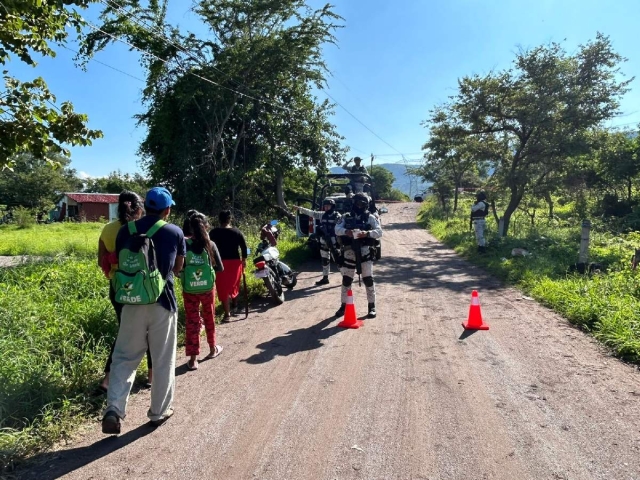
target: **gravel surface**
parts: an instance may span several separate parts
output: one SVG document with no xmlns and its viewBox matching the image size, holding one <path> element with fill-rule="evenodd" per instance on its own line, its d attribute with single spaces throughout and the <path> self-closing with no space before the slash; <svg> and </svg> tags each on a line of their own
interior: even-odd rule
<svg viewBox="0 0 640 480">
<path fill-rule="evenodd" d="M 254 303 L 249 316 L 218 327 L 218 339 L 225 349 L 220 357 L 202 363 L 198 372 L 186 372 L 186 358 L 180 352 L 174 418 L 155 431 L 145 423 L 150 398 L 145 390 L 132 398 L 120 438 L 102 436 L 97 421 L 68 446 L 38 456 L 38 465 L 20 474 L 25 478 L 107 479 L 111 478 L 192 479 L 640 479 L 640 420 L 638 414 L 639 376 L 636 368 L 611 358 L 597 343 L 560 317 L 463 261 L 415 224 L 416 204 L 391 204 L 383 219 L 383 259 L 374 267 L 378 293 L 378 316 L 356 331 L 339 329 L 333 315 L 339 304 L 340 275 L 333 272 L 329 286 L 315 287 L 320 275 L 319 261 L 305 265 L 295 288 L 279 308 L 262 301 Z M 460 323 L 466 320 L 473 288 L 479 291 L 483 316 L 491 330 L 464 334 Z M 357 314 L 366 314 L 365 287 L 354 287 Z"/>
</svg>

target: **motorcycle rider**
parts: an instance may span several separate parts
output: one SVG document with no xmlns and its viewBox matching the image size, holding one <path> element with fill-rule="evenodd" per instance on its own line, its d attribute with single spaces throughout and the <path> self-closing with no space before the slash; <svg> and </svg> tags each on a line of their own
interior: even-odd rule
<svg viewBox="0 0 640 480">
<path fill-rule="evenodd" d="M 321 221 L 319 230 L 320 238 L 320 255 L 322 259 L 322 279 L 316 282 L 316 285 L 324 285 L 329 284 L 330 263 L 331 259 L 331 252 L 334 252 L 334 260 L 339 264 L 338 254 L 336 247 L 337 242 L 336 238 L 335 227 L 341 217 L 340 213 L 335 208 L 336 203 L 333 199 L 328 198 L 323 201 L 322 207 L 323 211 L 316 211 L 297 206 L 295 208 L 297 211 Z"/>
<path fill-rule="evenodd" d="M 489 207 L 486 201 L 486 195 L 483 191 L 476 193 L 476 201 L 471 208 L 470 227 L 474 229 L 479 253 L 486 253 L 486 244 L 484 236 L 484 232 L 486 224 L 485 217 L 488 215 Z"/>
<path fill-rule="evenodd" d="M 380 238 L 383 233 L 379 222 L 375 216 L 368 211 L 370 199 L 363 193 L 356 193 L 353 198 L 351 211 L 345 214 L 335 227 L 335 232 L 344 248 L 344 254 L 343 265 L 341 269 L 343 277 L 341 293 L 341 308 L 335 313 L 337 317 L 344 315 L 347 298 L 347 293 L 352 284 L 356 270 L 359 266 L 362 273 L 367 295 L 368 307 L 368 317 L 372 318 L 376 316 L 375 302 L 376 298 L 373 274 L 373 257 L 374 253 L 371 247 L 375 244 L 375 240 Z M 361 264 L 357 266 L 357 257 L 360 257 Z M 358 246 L 360 251 L 356 253 Z"/>
</svg>

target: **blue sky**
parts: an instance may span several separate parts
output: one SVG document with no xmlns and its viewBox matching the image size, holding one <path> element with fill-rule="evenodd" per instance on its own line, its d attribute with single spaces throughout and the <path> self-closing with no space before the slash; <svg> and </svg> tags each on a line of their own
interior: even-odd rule
<svg viewBox="0 0 640 480">
<path fill-rule="evenodd" d="M 509 67 L 517 50 L 553 41 L 562 42 L 570 53 L 594 37 L 598 31 L 610 36 L 615 49 L 629 60 L 621 67 L 627 77 L 637 76 L 622 103 L 622 115 L 608 123 L 612 126 L 640 123 L 640 52 L 638 48 L 637 25 L 640 20 L 640 2 L 636 0 L 539 0 L 535 2 L 504 0 L 398 0 L 394 2 L 378 0 L 340 0 L 334 10 L 344 18 L 344 27 L 337 32 L 337 45 L 325 46 L 326 61 L 331 71 L 328 93 L 341 105 L 335 108 L 334 122 L 351 150 L 350 155 L 376 155 L 376 163 L 401 162 L 400 151 L 407 159 L 418 160 L 428 132 L 419 124 L 428 117 L 429 110 L 455 92 L 458 78 L 475 73 L 482 74 Z M 118 169 L 124 172 L 141 172 L 136 152 L 145 132 L 137 126 L 132 116 L 142 111 L 140 100 L 143 83 L 94 61 L 89 62 L 86 73 L 74 66 L 71 52 L 60 48 L 56 59 L 43 59 L 35 70 L 15 62 L 8 64 L 11 73 L 24 80 L 42 75 L 60 101 L 71 100 L 77 111 L 89 114 L 91 128 L 102 129 L 106 138 L 95 141 L 92 147 L 72 148 L 72 167 L 86 175 L 101 176 Z M 97 55 L 96 59 L 140 79 L 146 77 L 140 67 L 138 54 L 129 52 L 127 46 L 116 43 Z M 195 32 L 204 32 L 184 0 L 170 0 L 170 21 Z M 92 21 L 102 4 L 98 4 L 84 15 Z M 311 5 L 320 6 L 326 2 L 311 0 Z"/>
</svg>

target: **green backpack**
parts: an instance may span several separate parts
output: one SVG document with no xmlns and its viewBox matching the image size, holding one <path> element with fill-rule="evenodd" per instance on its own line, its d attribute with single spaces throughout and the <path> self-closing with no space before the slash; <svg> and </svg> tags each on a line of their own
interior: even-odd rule
<svg viewBox="0 0 640 480">
<path fill-rule="evenodd" d="M 115 301 L 122 304 L 131 305 L 146 305 L 156 303 L 166 284 L 157 266 L 156 253 L 152 238 L 155 233 L 167 223 L 160 219 L 144 234 L 138 234 L 134 220 L 127 224 L 130 236 L 126 241 L 118 256 L 118 268 L 114 274 L 113 285 L 115 292 Z"/>
<path fill-rule="evenodd" d="M 196 294 L 209 292 L 213 289 L 215 281 L 215 273 L 210 260 L 207 250 L 203 249 L 201 253 L 197 254 L 190 248 L 193 243 L 191 239 L 187 239 L 187 249 L 184 269 L 180 276 L 182 283 L 184 293 Z"/>
</svg>

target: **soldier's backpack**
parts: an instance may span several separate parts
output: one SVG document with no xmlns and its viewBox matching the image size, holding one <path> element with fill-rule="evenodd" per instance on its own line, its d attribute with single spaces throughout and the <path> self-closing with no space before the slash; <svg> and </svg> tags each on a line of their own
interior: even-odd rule
<svg viewBox="0 0 640 480">
<path fill-rule="evenodd" d="M 213 289 L 215 281 L 215 272 L 213 268 L 206 248 L 203 248 L 200 254 L 193 252 L 193 243 L 191 239 L 187 239 L 187 249 L 184 268 L 180 276 L 184 293 L 196 294 L 209 292 Z"/>
<path fill-rule="evenodd" d="M 145 234 L 138 233 L 135 222 L 131 221 L 127 225 L 130 235 L 120 251 L 118 257 L 118 268 L 115 273 L 113 280 L 116 302 L 129 305 L 146 305 L 156 303 L 165 286 L 166 282 L 158 269 L 155 249 L 152 238 L 155 233 L 167 223 L 159 219 Z"/>
</svg>

